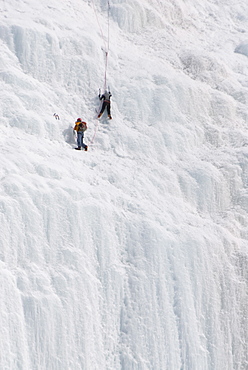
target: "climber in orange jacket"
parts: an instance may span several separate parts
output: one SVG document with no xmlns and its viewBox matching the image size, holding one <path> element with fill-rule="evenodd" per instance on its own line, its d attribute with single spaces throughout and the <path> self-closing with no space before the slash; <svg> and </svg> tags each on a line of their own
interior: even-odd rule
<svg viewBox="0 0 248 370">
<path fill-rule="evenodd" d="M 83 141 L 84 137 L 84 133 L 87 129 L 87 123 L 81 120 L 83 119 L 80 118 L 79 117 L 75 123 L 74 129 L 77 133 L 77 141 L 78 147 L 74 149 L 79 150 L 83 149 L 82 148 L 86 151 L 87 151 L 88 147 L 89 146 L 85 145 Z"/>
</svg>

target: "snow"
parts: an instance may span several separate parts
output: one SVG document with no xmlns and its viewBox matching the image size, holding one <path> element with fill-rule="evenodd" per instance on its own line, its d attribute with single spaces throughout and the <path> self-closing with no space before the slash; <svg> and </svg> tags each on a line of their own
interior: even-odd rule
<svg viewBox="0 0 248 370">
<path fill-rule="evenodd" d="M 109 12 L 109 43 L 107 83 L 112 93 L 112 121 L 108 121 L 105 115 L 97 122 L 95 109 L 99 108 L 98 89 L 104 87 L 105 55 L 108 39 L 108 0 L 33 1 L 0 0 L 0 88 L 0 149 L 1 153 L 0 182 L 0 369 L 9 370 L 145 369 L 164 370 L 244 370 L 248 368 L 247 324 L 248 154 L 247 114 L 248 92 L 247 42 L 248 5 L 245 1 L 217 0 L 192 1 L 111 0 Z M 72 150 L 76 145 L 72 127 L 79 116 L 89 124 L 84 139 L 89 146 L 88 153 Z M 55 111 L 61 120 L 54 118 Z"/>
<path fill-rule="evenodd" d="M 242 54 L 246 56 L 248 56 L 248 40 L 244 41 L 236 47 L 235 52 Z"/>
</svg>

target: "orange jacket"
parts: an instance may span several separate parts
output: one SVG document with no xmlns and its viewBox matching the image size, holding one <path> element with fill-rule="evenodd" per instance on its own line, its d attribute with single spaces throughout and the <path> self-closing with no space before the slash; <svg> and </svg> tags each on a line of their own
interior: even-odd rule
<svg viewBox="0 0 248 370">
<path fill-rule="evenodd" d="M 83 132 L 87 130 L 87 123 L 82 121 L 83 122 L 78 121 L 76 122 L 75 123 L 74 130 L 78 132 Z M 82 124 L 82 126 L 78 126 L 81 124 Z"/>
</svg>

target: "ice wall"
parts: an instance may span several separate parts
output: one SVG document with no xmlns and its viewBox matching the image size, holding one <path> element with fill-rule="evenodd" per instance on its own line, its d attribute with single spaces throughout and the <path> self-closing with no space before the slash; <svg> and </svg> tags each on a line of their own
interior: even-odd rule
<svg viewBox="0 0 248 370">
<path fill-rule="evenodd" d="M 104 82 L 104 56 L 107 34 L 107 1 L 31 1 L 23 3 L 2 0 L 0 18 L 0 78 L 1 94 L 0 117 L 1 182 L 0 187 L 0 290 L 0 369 L 65 369 L 93 369 L 244 370 L 247 366 L 247 174 L 248 168 L 247 127 L 248 73 L 246 56 L 234 52 L 246 39 L 248 6 L 218 1 L 213 4 L 209 2 L 153 1 L 137 0 L 132 2 L 116 0 L 110 2 L 110 47 L 107 77 L 113 96 L 112 109 L 114 119 L 110 122 L 104 118 L 98 123 L 95 110 L 99 105 L 97 95 Z M 73 151 L 75 145 L 71 127 L 79 115 L 89 123 L 86 139 L 90 149 L 87 153 Z M 60 115 L 59 122 L 53 116 L 54 111 Z"/>
</svg>

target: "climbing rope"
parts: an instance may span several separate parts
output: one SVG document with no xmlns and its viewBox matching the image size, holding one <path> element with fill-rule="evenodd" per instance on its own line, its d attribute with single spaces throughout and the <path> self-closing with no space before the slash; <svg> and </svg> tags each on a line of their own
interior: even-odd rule
<svg viewBox="0 0 248 370">
<path fill-rule="evenodd" d="M 110 38 L 109 31 L 110 27 L 109 26 L 109 21 L 110 5 L 108 0 L 108 15 L 107 20 L 108 18 L 107 25 L 107 30 L 108 34 L 107 39 L 107 48 L 105 62 L 105 68 L 104 85 L 104 91 L 106 90 L 107 80 L 107 74 L 108 60 L 109 46 L 109 42 Z"/>
<path fill-rule="evenodd" d="M 102 40 L 103 40 L 105 57 L 104 79 L 103 90 L 104 91 L 106 90 L 107 84 L 107 79 L 108 59 L 109 51 L 110 39 L 110 26 L 109 22 L 110 16 L 110 5 L 109 0 L 107 4 L 108 8 L 107 15 L 107 42 L 105 37 L 104 36 L 103 30 L 99 21 L 98 15 L 96 9 L 94 0 L 92 0 L 93 9 L 95 14 L 96 19 L 98 24 Z M 96 122 L 93 136 L 88 145 L 92 145 L 95 139 L 99 126 L 99 121 L 97 118 Z M 99 90 L 99 95 L 100 93 L 100 88 Z"/>
<path fill-rule="evenodd" d="M 92 145 L 93 144 L 99 127 L 99 122 L 96 118 L 95 122 L 96 121 L 94 132 L 94 133 L 89 143 L 89 145 Z"/>
<path fill-rule="evenodd" d="M 104 83 L 103 88 L 104 92 L 106 90 L 107 82 L 107 77 L 108 59 L 109 52 L 110 36 L 110 28 L 109 24 L 110 14 L 110 5 L 109 0 L 108 0 L 107 7 L 108 5 L 107 20 L 107 42 L 106 39 L 104 36 L 103 30 L 99 21 L 99 20 L 95 5 L 94 0 L 92 0 L 93 9 L 95 14 L 96 19 L 100 30 L 102 40 L 103 40 L 105 56 L 105 62 L 104 79 Z"/>
</svg>

